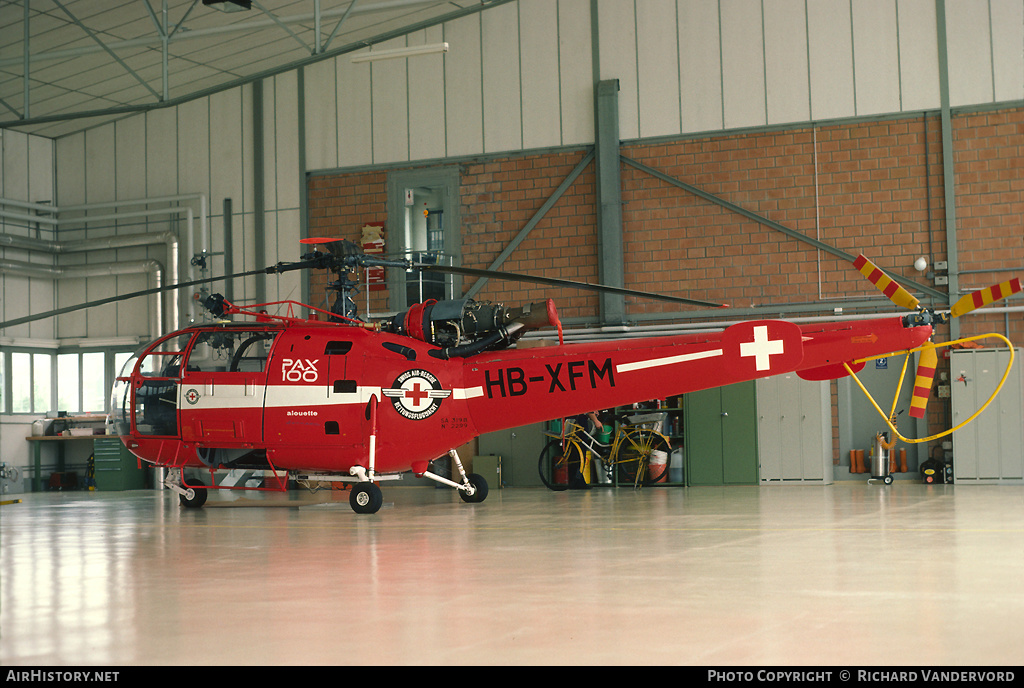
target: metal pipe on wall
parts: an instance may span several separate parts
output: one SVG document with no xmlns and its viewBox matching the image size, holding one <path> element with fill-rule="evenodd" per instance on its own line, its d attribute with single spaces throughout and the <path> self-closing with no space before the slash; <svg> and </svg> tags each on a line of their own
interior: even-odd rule
<svg viewBox="0 0 1024 688">
<path fill-rule="evenodd" d="M 59 206 L 0 198 L 0 205 L 39 212 L 46 215 L 31 215 L 9 211 L 0 207 L 0 217 L 24 222 L 48 224 L 55 233 L 70 226 L 83 226 L 91 223 L 141 219 L 155 216 L 185 214 L 189 255 L 189 280 L 195 279 L 192 261 L 196 240 L 195 234 L 194 209 L 190 206 L 176 206 L 128 212 L 118 212 L 95 215 L 84 214 L 71 217 L 66 215 L 108 208 L 112 209 L 144 205 L 198 201 L 200 222 L 198 242 L 202 255 L 208 255 L 211 243 L 208 208 L 206 195 L 194 193 Z M 70 242 L 52 241 L 31 246 L 24 243 L 32 239 L 0 233 L 0 246 L 5 245 L 26 250 L 41 250 L 57 253 L 123 248 L 164 242 L 168 247 L 167 263 L 169 283 L 177 283 L 179 279 L 179 241 L 175 232 L 161 232 L 152 234 L 144 233 Z M 168 294 L 166 313 L 171 317 L 167 327 L 172 331 L 180 326 L 180 295 Z M 189 317 L 194 320 L 194 301 L 189 299 Z M 161 328 L 165 325 L 161 317 Z"/>
<path fill-rule="evenodd" d="M 22 250 L 47 252 L 53 254 L 79 253 L 97 250 L 108 250 L 135 247 L 163 243 L 166 247 L 169 283 L 178 283 L 178 237 L 172 230 L 149 234 L 145 233 L 105 237 L 99 239 L 66 241 L 67 242 L 41 240 L 4 234 L 0 236 L 0 247 L 8 247 Z M 166 312 L 169 316 L 168 331 L 172 331 L 178 328 L 179 320 L 178 298 L 173 294 L 168 294 Z M 161 335 L 165 324 L 163 319 L 164 308 L 161 304 L 158 332 Z"/>
<path fill-rule="evenodd" d="M 60 267 L 4 259 L 0 259 L 0 271 L 17 276 L 57 280 L 65 278 L 83 278 L 144 273 L 151 273 L 154 283 L 152 288 L 160 288 L 163 284 L 163 267 L 158 261 L 150 259 L 138 261 L 129 261 L 103 265 L 91 265 Z M 153 340 L 161 336 L 162 310 L 160 294 L 153 294 L 154 303 L 150 318 L 150 335 Z"/>
</svg>

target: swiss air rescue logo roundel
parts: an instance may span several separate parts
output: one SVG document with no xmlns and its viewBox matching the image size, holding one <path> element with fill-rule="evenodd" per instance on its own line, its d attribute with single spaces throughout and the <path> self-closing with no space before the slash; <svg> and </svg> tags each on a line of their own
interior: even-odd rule
<svg viewBox="0 0 1024 688">
<path fill-rule="evenodd" d="M 441 401 L 451 395 L 451 390 L 443 390 L 437 378 L 432 374 L 424 370 L 414 369 L 401 374 L 394 382 L 392 388 L 385 388 L 382 394 L 390 398 L 396 411 L 404 417 L 414 420 L 422 420 L 432 415 L 439 407 Z"/>
</svg>

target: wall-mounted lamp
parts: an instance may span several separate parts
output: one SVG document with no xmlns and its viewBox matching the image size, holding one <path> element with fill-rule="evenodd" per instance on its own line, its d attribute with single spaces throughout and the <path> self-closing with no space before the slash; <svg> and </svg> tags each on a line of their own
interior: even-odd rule
<svg viewBox="0 0 1024 688">
<path fill-rule="evenodd" d="M 914 268 L 919 272 L 923 272 L 927 269 L 928 265 L 927 259 L 923 256 L 916 258 L 914 264 Z"/>
<path fill-rule="evenodd" d="M 389 49 L 367 52 L 356 55 L 351 58 L 351 63 L 360 63 L 387 59 L 400 58 L 439 53 L 447 53 L 450 45 L 445 41 L 444 43 L 413 46 L 402 48 Z"/>
</svg>

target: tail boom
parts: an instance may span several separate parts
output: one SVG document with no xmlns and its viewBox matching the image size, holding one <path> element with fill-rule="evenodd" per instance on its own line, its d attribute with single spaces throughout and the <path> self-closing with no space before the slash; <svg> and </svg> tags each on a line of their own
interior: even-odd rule
<svg viewBox="0 0 1024 688">
<path fill-rule="evenodd" d="M 905 328 L 899 317 L 879 320 L 835 322 L 801 326 L 787 321 L 767 320 L 739 323 L 716 333 L 509 350 L 472 357 L 465 362 L 464 377 L 467 389 L 474 390 L 467 401 L 475 427 L 480 433 L 691 392 L 795 371 L 808 379 L 829 379 L 847 375 L 842 363 L 911 348 L 929 339 L 931 326 Z"/>
</svg>

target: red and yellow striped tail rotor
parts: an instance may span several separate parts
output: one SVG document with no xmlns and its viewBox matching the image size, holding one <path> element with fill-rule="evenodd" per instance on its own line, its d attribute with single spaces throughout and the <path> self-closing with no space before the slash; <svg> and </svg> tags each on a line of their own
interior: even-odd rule
<svg viewBox="0 0 1024 688">
<path fill-rule="evenodd" d="M 996 301 L 1007 297 L 1022 290 L 1022 286 L 1018 277 L 968 294 L 956 302 L 950 312 L 951 317 L 958 317 Z"/>
<path fill-rule="evenodd" d="M 938 359 L 935 344 L 928 343 L 921 351 L 910 407 L 909 416 L 916 418 L 923 418 L 925 414 L 927 403 L 931 393 L 932 383 L 935 375 Z"/>
<path fill-rule="evenodd" d="M 854 267 L 860 271 L 869 281 L 896 305 L 912 310 L 916 309 L 920 303 L 917 298 L 886 275 L 875 265 L 863 255 L 859 255 L 854 262 Z"/>
</svg>

